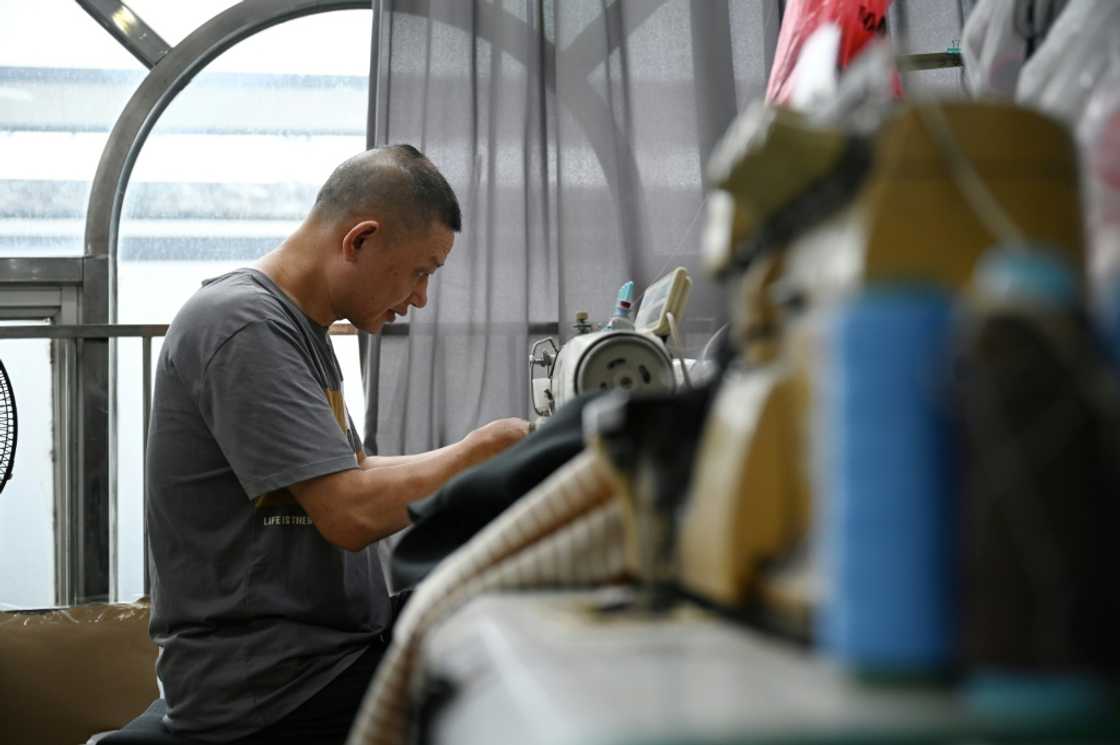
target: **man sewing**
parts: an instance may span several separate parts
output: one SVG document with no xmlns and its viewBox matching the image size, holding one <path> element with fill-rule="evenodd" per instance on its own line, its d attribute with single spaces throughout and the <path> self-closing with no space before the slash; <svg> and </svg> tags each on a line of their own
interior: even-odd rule
<svg viewBox="0 0 1120 745">
<path fill-rule="evenodd" d="M 435 166 L 411 146 L 391 146 L 359 154 L 340 165 L 324 184 L 308 217 L 292 235 L 255 265 L 208 281 L 182 308 L 170 327 L 158 361 L 147 455 L 148 501 L 146 506 L 151 554 L 152 602 L 151 636 L 161 651 L 157 667 L 168 709 L 163 722 L 174 734 L 211 742 L 342 742 L 387 642 L 392 613 L 374 543 L 407 525 L 406 505 L 435 491 L 454 475 L 510 446 L 528 432 L 525 420 L 505 419 L 490 423 L 452 445 L 416 456 L 366 457 L 343 402 L 340 370 L 326 333 L 338 318 L 371 333 L 427 300 L 428 279 L 447 260 L 462 219 L 455 195 Z"/>
</svg>

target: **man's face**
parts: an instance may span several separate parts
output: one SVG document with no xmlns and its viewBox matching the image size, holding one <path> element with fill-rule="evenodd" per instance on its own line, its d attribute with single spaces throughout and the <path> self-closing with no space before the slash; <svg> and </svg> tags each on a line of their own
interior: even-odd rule
<svg viewBox="0 0 1120 745">
<path fill-rule="evenodd" d="M 351 285 L 348 318 L 355 327 L 372 333 L 378 331 L 386 324 L 407 313 L 410 306 L 422 308 L 426 305 L 429 278 L 446 260 L 453 246 L 454 232 L 437 222 L 428 229 L 402 230 L 395 235 L 383 232 L 362 243 L 352 268 L 355 282 Z"/>
</svg>

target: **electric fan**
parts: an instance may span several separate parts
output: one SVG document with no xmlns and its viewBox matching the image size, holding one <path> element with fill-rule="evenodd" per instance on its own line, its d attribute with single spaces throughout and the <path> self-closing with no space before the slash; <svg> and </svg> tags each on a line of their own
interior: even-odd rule
<svg viewBox="0 0 1120 745">
<path fill-rule="evenodd" d="M 17 436 L 17 418 L 15 398 L 8 375 L 1 360 L 0 362 L 0 492 L 2 492 L 11 476 L 14 461 Z"/>
</svg>

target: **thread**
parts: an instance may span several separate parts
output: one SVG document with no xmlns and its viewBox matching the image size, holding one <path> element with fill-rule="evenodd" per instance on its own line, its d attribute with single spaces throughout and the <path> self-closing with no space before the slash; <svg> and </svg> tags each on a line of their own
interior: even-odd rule
<svg viewBox="0 0 1120 745">
<path fill-rule="evenodd" d="M 818 628 L 826 649 L 847 668 L 870 675 L 920 676 L 941 671 L 951 663 L 955 643 L 954 494 L 946 376 L 953 312 L 948 296 L 925 286 L 892 286 L 868 290 L 842 308 L 837 319 L 822 381 L 823 513 L 823 552 L 829 591 Z"/>
<path fill-rule="evenodd" d="M 1120 643 L 1114 630 L 1120 617 L 1120 602 L 1112 591 L 1115 537 L 1120 510 L 1114 496 L 1120 483 L 1115 433 L 1120 422 L 1120 396 L 1083 312 L 1076 271 L 1059 260 L 1039 252 L 997 250 L 984 257 L 977 270 L 971 314 L 962 325 L 955 389 L 962 435 L 962 578 L 963 658 L 971 678 L 966 697 L 974 708 L 997 713 L 1012 711 L 1025 715 L 1091 713 L 1111 696 L 1103 680 L 1120 672 Z"/>
</svg>

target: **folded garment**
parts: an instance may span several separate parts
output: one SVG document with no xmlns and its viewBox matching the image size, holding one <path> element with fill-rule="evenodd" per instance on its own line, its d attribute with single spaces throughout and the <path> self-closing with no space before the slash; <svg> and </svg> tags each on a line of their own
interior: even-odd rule
<svg viewBox="0 0 1120 745">
<path fill-rule="evenodd" d="M 394 628 L 392 643 L 366 694 L 347 741 L 348 745 L 402 745 L 410 740 L 410 725 L 415 718 L 413 690 L 423 684 L 423 671 L 419 667 L 419 649 L 426 633 L 471 599 L 487 592 L 532 588 L 566 588 L 591 587 L 619 581 L 624 576 L 622 510 L 608 466 L 595 450 L 587 450 L 559 469 L 439 565 L 430 578 L 420 585 Z"/>
<path fill-rule="evenodd" d="M 584 406 L 600 394 L 592 394 L 574 399 L 560 408 L 555 415 L 543 421 L 540 428 L 498 456 L 459 475 L 434 494 L 409 506 L 409 512 L 413 525 L 392 551 L 390 566 L 391 582 L 394 592 L 408 592 L 430 574 L 439 562 L 468 541 L 487 524 L 542 481 L 584 449 L 582 417 Z"/>
</svg>

